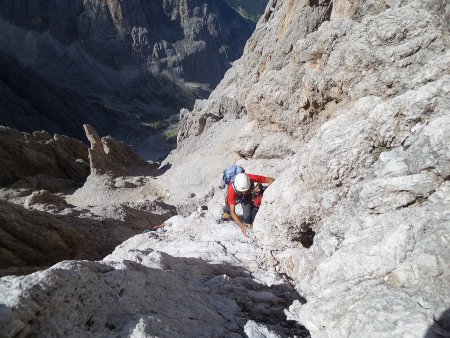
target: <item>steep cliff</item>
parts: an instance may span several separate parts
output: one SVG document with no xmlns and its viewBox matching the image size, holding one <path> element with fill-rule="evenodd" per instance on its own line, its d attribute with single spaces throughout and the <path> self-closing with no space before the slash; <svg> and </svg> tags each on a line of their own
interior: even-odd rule
<svg viewBox="0 0 450 338">
<path fill-rule="evenodd" d="M 0 36 L 0 85 L 3 89 L 0 95 L 0 123 L 24 131 L 31 132 L 44 126 L 47 131 L 63 133 L 73 137 L 82 137 L 82 123 L 90 123 L 102 133 L 107 133 L 138 146 L 141 153 L 152 144 L 158 154 L 154 158 L 167 152 L 170 145 L 164 143 L 164 139 L 152 137 L 155 132 L 154 124 L 178 113 L 181 107 L 191 107 L 195 98 L 207 96 L 212 88 L 220 81 L 231 62 L 241 55 L 245 43 L 254 28 L 254 24 L 244 19 L 226 4 L 221 1 L 103 1 L 21 1 L 0 1 L 0 25 L 2 32 Z"/>
<path fill-rule="evenodd" d="M 304 323 L 314 337 L 381 336 L 423 336 L 430 324 L 448 308 L 450 299 L 449 250 L 449 138 L 450 134 L 449 97 L 449 13 L 445 1 L 362 2 L 324 1 L 272 1 L 248 43 L 243 56 L 207 100 L 197 101 L 193 112 L 183 112 L 179 138 L 181 149 L 171 162 L 181 164 L 182 151 L 201 152 L 206 144 L 216 150 L 210 130 L 216 132 L 231 120 L 245 116 L 234 123 L 241 127 L 234 131 L 234 140 L 228 147 L 248 170 L 268 174 L 278 178 L 268 191 L 254 225 L 256 235 L 269 250 L 277 270 L 286 273 L 295 281 L 296 289 L 308 301 L 302 306 L 298 301 L 291 308 L 290 317 Z"/>
</svg>

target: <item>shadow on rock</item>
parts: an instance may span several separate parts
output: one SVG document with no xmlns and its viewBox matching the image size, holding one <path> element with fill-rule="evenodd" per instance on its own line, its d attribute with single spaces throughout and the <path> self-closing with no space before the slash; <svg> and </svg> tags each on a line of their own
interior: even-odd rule
<svg viewBox="0 0 450 338">
<path fill-rule="evenodd" d="M 82 259 L 99 260 L 113 251 L 115 247 L 127 239 L 139 233 L 150 225 L 159 225 L 174 214 L 169 205 L 156 205 L 160 213 L 137 209 L 122 205 L 108 207 L 117 209 L 110 211 L 123 214 L 123 220 L 97 216 L 86 210 L 64 209 L 64 214 L 55 215 L 44 211 L 26 209 L 22 206 L 6 202 L 0 200 L 0 275 L 28 273 L 32 269 L 51 265 L 66 259 Z"/>
<path fill-rule="evenodd" d="M 170 163 L 167 163 L 157 169 L 153 175 L 154 176 L 160 176 L 162 175 L 169 170 L 172 166 Z"/>
<path fill-rule="evenodd" d="M 256 332 L 247 330 L 248 323 L 252 321 L 280 337 L 296 336 L 307 336 L 308 332 L 303 327 L 287 322 L 282 310 L 300 297 L 288 285 L 280 285 L 269 287 L 253 280 L 249 272 L 242 268 L 228 264 L 212 264 L 197 258 L 177 258 L 151 249 L 128 251 L 129 260 L 93 262 L 83 261 L 68 261 L 62 262 L 45 271 L 22 277 L 5 277 L 0 280 L 0 303 L 16 304 L 3 308 L 0 318 L 0 336 L 68 336 L 78 337 L 91 335 L 100 336 L 129 336 L 133 335 L 171 337 L 262 337 Z"/>
<path fill-rule="evenodd" d="M 424 338 L 441 338 L 450 337 L 450 308 L 443 312 L 441 316 L 438 320 L 434 321 L 433 325 L 430 326 L 425 335 Z"/>
<path fill-rule="evenodd" d="M 272 332 L 277 334 L 280 337 L 305 336 L 309 336 L 309 333 L 305 327 L 294 321 L 287 320 L 284 311 L 292 304 L 294 300 L 298 300 L 303 303 L 307 301 L 299 295 L 291 285 L 287 284 L 279 284 L 268 286 L 257 282 L 245 268 L 227 263 L 217 264 L 213 264 L 198 258 L 176 258 L 161 252 L 163 267 L 168 270 L 178 270 L 182 267 L 176 265 L 182 264 L 190 266 L 190 272 L 200 279 L 216 294 L 233 299 L 239 308 L 239 312 L 237 321 L 241 332 L 244 332 L 244 328 L 249 320 L 253 321 L 264 326 Z"/>
<path fill-rule="evenodd" d="M 155 163 L 150 163 L 146 166 L 131 166 L 127 167 L 127 176 L 144 177 L 142 176 L 155 177 L 162 175 L 171 168 L 171 164 L 165 164 L 164 166 L 160 167 L 158 162 L 153 162 Z"/>
</svg>

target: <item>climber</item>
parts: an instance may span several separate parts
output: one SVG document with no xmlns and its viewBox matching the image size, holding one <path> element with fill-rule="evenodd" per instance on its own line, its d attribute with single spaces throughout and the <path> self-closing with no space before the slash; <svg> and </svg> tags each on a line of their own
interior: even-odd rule
<svg viewBox="0 0 450 338">
<path fill-rule="evenodd" d="M 262 184 L 265 183 L 269 185 L 273 183 L 275 179 L 271 177 L 242 173 L 240 173 L 235 176 L 234 181 L 229 183 L 227 189 L 227 194 L 225 200 L 225 205 L 223 218 L 227 220 L 230 216 L 240 227 L 244 236 L 247 236 L 247 226 L 250 230 L 253 226 L 253 222 L 260 206 L 264 188 Z M 236 214 L 235 209 L 235 205 L 239 203 L 242 205 L 243 211 L 243 223 Z"/>
</svg>

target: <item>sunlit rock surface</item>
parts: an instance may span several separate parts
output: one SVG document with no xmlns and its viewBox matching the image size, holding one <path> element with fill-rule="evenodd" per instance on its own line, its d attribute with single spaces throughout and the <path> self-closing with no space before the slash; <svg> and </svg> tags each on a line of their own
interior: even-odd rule
<svg viewBox="0 0 450 338">
<path fill-rule="evenodd" d="M 183 113 L 179 137 L 181 152 L 201 147 L 210 130 L 237 118 L 233 151 L 242 158 L 237 162 L 252 171 L 274 175 L 277 179 L 267 192 L 254 225 L 256 234 L 274 259 L 274 267 L 294 279 L 297 291 L 307 300 L 307 304 L 294 303 L 288 316 L 305 325 L 314 337 L 372 337 L 424 336 L 447 309 L 450 303 L 449 205 L 450 133 L 449 96 L 448 9 L 443 1 L 419 1 L 349 4 L 345 2 L 271 1 L 252 38 L 248 41 L 244 55 L 227 74 L 208 100 L 198 101 L 193 111 Z M 267 142 L 275 132 L 280 141 Z M 239 118 L 245 113 L 250 121 Z"/>
</svg>

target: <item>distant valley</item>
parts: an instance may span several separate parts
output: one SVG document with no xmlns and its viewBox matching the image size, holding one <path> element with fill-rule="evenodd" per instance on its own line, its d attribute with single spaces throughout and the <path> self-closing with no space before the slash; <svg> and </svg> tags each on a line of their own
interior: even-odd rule
<svg viewBox="0 0 450 338">
<path fill-rule="evenodd" d="M 256 24 L 238 13 L 237 8 L 245 8 L 245 15 L 255 17 L 262 7 L 254 4 L 265 2 L 253 2 L 251 7 L 245 7 L 234 1 L 156 1 L 139 3 L 113 0 L 103 1 L 14 1 L 0 0 L 0 124 L 28 132 L 42 129 L 67 135 L 85 141 L 82 123 L 92 124 L 102 136 L 109 134 L 134 146 L 145 158 L 155 160 L 168 153 L 176 141 L 178 113 L 181 108 L 192 108 L 196 98 L 206 98 L 222 78 L 225 72 L 242 53 L 245 44 Z"/>
</svg>

